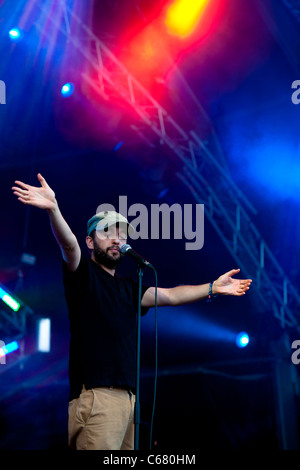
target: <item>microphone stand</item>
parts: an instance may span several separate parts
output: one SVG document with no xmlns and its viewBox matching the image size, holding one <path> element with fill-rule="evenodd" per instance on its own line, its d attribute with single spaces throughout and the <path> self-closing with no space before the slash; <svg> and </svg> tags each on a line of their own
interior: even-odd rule
<svg viewBox="0 0 300 470">
<path fill-rule="evenodd" d="M 136 395 L 135 412 L 134 419 L 135 427 L 134 446 L 135 450 L 139 450 L 139 438 L 140 416 L 140 356 L 140 341 L 141 319 L 141 302 L 142 284 L 142 280 L 143 272 L 142 265 L 140 262 L 138 265 L 138 314 L 137 318 L 136 341 L 136 350 L 137 348 L 136 357 Z"/>
<path fill-rule="evenodd" d="M 125 244 L 119 249 L 123 255 L 128 255 L 137 261 L 138 265 L 138 313 L 137 317 L 136 340 L 136 399 L 134 417 L 135 430 L 134 439 L 134 449 L 139 451 L 139 437 L 140 415 L 140 398 L 139 400 L 140 392 L 140 341 L 141 319 L 141 311 L 142 289 L 142 285 L 143 267 L 145 266 L 149 268 L 154 270 L 156 279 L 155 302 L 155 313 L 157 310 L 157 275 L 155 270 L 151 263 L 145 260 L 139 255 L 135 252 L 132 249 L 129 244 Z M 157 370 L 157 364 L 156 362 L 155 383 L 156 384 Z M 152 423 L 151 425 L 151 439 L 152 437 Z M 155 384 L 155 396 L 156 394 L 156 386 Z M 152 418 L 151 424 L 153 421 L 153 413 Z M 155 404 L 155 397 L 154 402 Z M 156 319 L 156 313 L 155 316 Z M 153 409 L 154 412 L 154 406 Z"/>
</svg>

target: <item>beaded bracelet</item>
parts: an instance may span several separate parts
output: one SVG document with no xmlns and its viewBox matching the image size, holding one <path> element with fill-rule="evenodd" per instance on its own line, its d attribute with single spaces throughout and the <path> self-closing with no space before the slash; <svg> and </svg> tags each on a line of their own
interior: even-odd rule
<svg viewBox="0 0 300 470">
<path fill-rule="evenodd" d="M 218 296 L 218 294 L 212 294 L 212 289 L 214 281 L 212 281 L 211 283 L 210 281 L 209 287 L 209 291 L 208 295 L 207 302 L 211 302 L 213 300 L 211 299 Z"/>
</svg>

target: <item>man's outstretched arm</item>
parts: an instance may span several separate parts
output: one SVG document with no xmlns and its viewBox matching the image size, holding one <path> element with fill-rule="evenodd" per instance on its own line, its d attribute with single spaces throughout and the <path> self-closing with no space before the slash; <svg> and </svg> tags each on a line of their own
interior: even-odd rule
<svg viewBox="0 0 300 470">
<path fill-rule="evenodd" d="M 178 306 L 194 302 L 208 297 L 209 291 L 209 284 L 178 286 L 173 288 L 157 288 L 157 306 Z M 214 281 L 212 288 L 212 294 L 240 296 L 244 295 L 250 287 L 252 280 L 250 279 L 234 279 L 233 276 L 238 273 L 241 269 L 234 269 L 219 277 L 218 279 Z M 150 287 L 143 296 L 142 301 L 142 306 L 147 307 L 155 307 L 155 287 Z"/>
<path fill-rule="evenodd" d="M 75 271 L 78 266 L 80 260 L 81 252 L 77 239 L 64 219 L 60 211 L 54 192 L 47 183 L 40 173 L 37 176 L 41 186 L 39 187 L 35 187 L 19 181 L 15 181 L 16 186 L 12 186 L 13 193 L 17 196 L 19 201 L 26 205 L 31 205 L 46 210 L 49 215 L 51 228 L 57 242 L 62 252 L 63 257 L 66 262 L 68 267 L 71 271 Z"/>
</svg>

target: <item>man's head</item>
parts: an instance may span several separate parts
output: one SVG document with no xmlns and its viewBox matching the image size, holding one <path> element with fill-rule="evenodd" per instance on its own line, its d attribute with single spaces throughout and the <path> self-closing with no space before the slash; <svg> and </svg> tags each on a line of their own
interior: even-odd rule
<svg viewBox="0 0 300 470">
<path fill-rule="evenodd" d="M 125 217 L 118 213 L 113 211 L 105 211 L 97 214 L 88 221 L 86 242 L 92 257 L 97 263 L 102 265 L 109 269 L 115 269 L 121 260 L 123 256 L 120 251 L 121 246 L 127 242 L 127 236 L 134 234 L 134 229 Z"/>
</svg>

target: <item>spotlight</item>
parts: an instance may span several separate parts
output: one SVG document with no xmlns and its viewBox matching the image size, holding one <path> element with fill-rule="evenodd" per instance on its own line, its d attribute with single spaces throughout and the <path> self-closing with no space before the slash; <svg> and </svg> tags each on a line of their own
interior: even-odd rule
<svg viewBox="0 0 300 470">
<path fill-rule="evenodd" d="M 245 332 L 240 332 L 236 337 L 236 343 L 239 348 L 243 348 L 247 346 L 249 343 L 249 337 L 247 333 Z"/>
<path fill-rule="evenodd" d="M 68 97 L 72 95 L 74 91 L 74 85 L 71 83 L 67 83 L 63 85 L 61 89 L 61 93 L 63 97 Z"/>
<path fill-rule="evenodd" d="M 17 41 L 21 39 L 22 35 L 22 34 L 19 28 L 14 28 L 9 31 L 9 36 L 12 41 Z"/>
<path fill-rule="evenodd" d="M 23 253 L 21 256 L 21 262 L 28 265 L 35 265 L 36 261 L 36 257 L 33 255 L 27 253 Z"/>
<path fill-rule="evenodd" d="M 115 146 L 113 149 L 113 152 L 117 152 L 123 145 L 124 143 L 123 141 L 119 141 Z"/>
<path fill-rule="evenodd" d="M 51 346 L 50 342 L 51 334 L 51 320 L 48 318 L 43 318 L 38 321 L 38 348 L 37 346 L 38 351 L 43 352 L 50 352 Z"/>
<path fill-rule="evenodd" d="M 16 300 L 6 291 L 2 288 L 0 286 L 0 299 L 2 299 L 10 308 L 16 312 L 17 311 L 20 309 L 20 303 Z"/>
<path fill-rule="evenodd" d="M 0 348 L 0 358 L 6 356 L 6 355 L 19 349 L 19 345 L 17 341 L 13 341 L 13 342 L 7 344 Z"/>
<path fill-rule="evenodd" d="M 197 25 L 205 11 L 207 7 L 211 0 L 198 0 L 197 2 L 193 0 L 175 0 L 168 9 L 167 13 L 167 17 L 164 23 L 168 26 L 169 33 L 174 34 L 182 38 L 189 36 L 195 29 Z"/>
<path fill-rule="evenodd" d="M 168 187 L 163 189 L 162 189 L 158 195 L 158 199 L 161 199 L 162 198 L 168 193 L 169 189 Z"/>
</svg>

